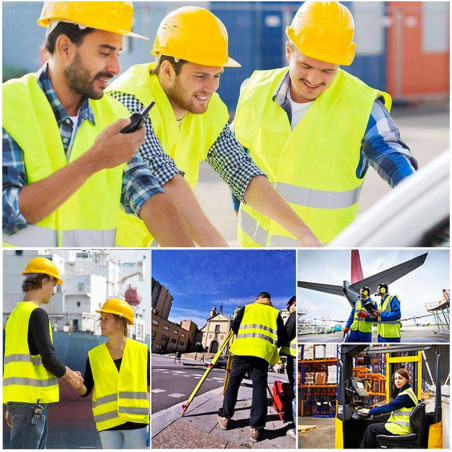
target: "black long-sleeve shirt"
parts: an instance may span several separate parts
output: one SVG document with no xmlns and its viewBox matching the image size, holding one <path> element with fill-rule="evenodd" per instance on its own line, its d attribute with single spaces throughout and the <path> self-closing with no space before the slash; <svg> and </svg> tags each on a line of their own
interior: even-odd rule
<svg viewBox="0 0 452 452">
<path fill-rule="evenodd" d="M 28 344 L 31 355 L 41 355 L 43 365 L 46 370 L 60 379 L 66 372 L 66 367 L 57 357 L 50 337 L 49 328 L 49 318 L 47 312 L 42 308 L 38 307 L 32 311 L 29 319 L 28 330 Z"/>
<path fill-rule="evenodd" d="M 278 314 L 277 321 L 277 333 L 278 339 L 277 348 L 287 343 L 287 336 L 286 329 L 284 323 L 280 314 Z M 231 329 L 237 334 L 241 324 L 245 310 L 244 306 L 237 314 L 231 323 Z"/>
<path fill-rule="evenodd" d="M 290 343 L 296 336 L 296 311 L 293 311 L 290 315 L 285 325 L 286 335 L 287 333 L 287 341 L 286 345 L 290 344 Z"/>
</svg>

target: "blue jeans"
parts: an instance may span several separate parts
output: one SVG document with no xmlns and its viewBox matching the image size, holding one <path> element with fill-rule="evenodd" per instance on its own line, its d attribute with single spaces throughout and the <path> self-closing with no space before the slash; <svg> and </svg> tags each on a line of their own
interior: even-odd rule
<svg viewBox="0 0 452 452">
<path fill-rule="evenodd" d="M 47 404 L 40 404 L 43 408 L 40 420 L 33 418 L 33 414 L 36 404 L 32 404 L 19 402 L 8 402 L 7 409 L 11 425 L 10 442 L 9 449 L 45 449 L 47 440 L 47 417 L 48 409 Z"/>
<path fill-rule="evenodd" d="M 100 431 L 100 437 L 103 449 L 148 449 L 147 443 L 148 433 L 147 426 L 142 427 L 144 428 L 127 430 L 108 430 Z"/>
<path fill-rule="evenodd" d="M 378 336 L 378 342 L 381 343 L 399 343 L 401 342 L 401 338 L 384 338 L 380 336 Z"/>
</svg>

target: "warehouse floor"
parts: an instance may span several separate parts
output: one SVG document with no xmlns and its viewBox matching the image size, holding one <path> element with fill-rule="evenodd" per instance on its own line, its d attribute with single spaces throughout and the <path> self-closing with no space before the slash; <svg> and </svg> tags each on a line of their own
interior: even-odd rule
<svg viewBox="0 0 452 452">
<path fill-rule="evenodd" d="M 316 425 L 318 429 L 305 433 L 300 433 L 298 436 L 298 447 L 304 449 L 334 449 L 335 443 L 335 418 L 321 418 L 306 416 L 298 417 L 298 426 L 312 425 Z"/>
</svg>

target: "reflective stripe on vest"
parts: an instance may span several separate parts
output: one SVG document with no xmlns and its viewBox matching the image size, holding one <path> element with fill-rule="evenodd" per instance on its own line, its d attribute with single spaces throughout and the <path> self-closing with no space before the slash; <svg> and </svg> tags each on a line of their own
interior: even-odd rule
<svg viewBox="0 0 452 452">
<path fill-rule="evenodd" d="M 297 349 L 296 351 L 297 345 L 297 338 L 295 337 L 289 344 L 282 347 L 281 347 L 280 351 L 280 355 L 284 355 L 294 357 L 296 357 L 297 353 Z"/>
<path fill-rule="evenodd" d="M 410 416 L 415 407 L 403 407 L 399 410 L 393 411 L 390 416 L 387 423 L 385 424 L 385 428 L 392 433 L 398 435 L 404 435 L 412 433 L 410 422 Z M 404 395 L 408 395 L 415 404 L 415 406 L 418 404 L 418 400 L 412 388 L 410 387 L 398 394 L 399 396 Z"/>
<path fill-rule="evenodd" d="M 350 328 L 353 332 L 357 330 L 363 333 L 372 333 L 372 327 L 373 323 L 367 321 L 367 318 L 362 318 L 358 317 L 358 313 L 361 312 L 367 313 L 366 309 L 363 307 L 361 298 L 355 304 L 355 308 L 353 322 Z"/>
<path fill-rule="evenodd" d="M 380 337 L 387 338 L 401 338 L 401 324 L 400 320 L 394 320 L 382 321 L 382 317 L 378 317 L 377 333 Z M 396 297 L 400 305 L 400 301 L 396 295 L 392 296 L 388 294 L 388 295 L 383 302 L 383 305 L 380 312 L 385 312 L 389 313 L 392 312 L 391 307 L 392 300 Z"/>
<path fill-rule="evenodd" d="M 209 101 L 208 108 L 204 114 L 195 114 L 188 112 L 179 125 L 168 98 L 160 85 L 157 75 L 150 75 L 150 71 L 155 67 L 155 63 L 133 66 L 113 82 L 106 91 L 115 91 L 133 95 L 144 105 L 148 105 L 153 99 L 155 103 L 149 114 L 155 134 L 161 144 L 163 149 L 174 161 L 178 168 L 184 172 L 186 181 L 193 188 L 197 182 L 200 162 L 205 159 L 210 148 L 215 142 L 229 120 L 229 114 L 226 106 L 217 94 L 213 94 Z M 143 229 L 143 224 L 130 220 L 125 216 L 121 215 L 116 242 L 119 246 L 130 246 L 137 236 L 141 238 L 140 246 L 149 246 L 153 237 Z"/>
<path fill-rule="evenodd" d="M 149 420 L 149 403 L 147 391 L 147 362 L 148 350 L 146 345 L 128 339 L 126 343 L 119 373 L 105 344 L 100 345 L 89 352 L 90 364 L 93 372 L 94 388 L 92 406 L 96 428 L 100 431 L 120 425 L 128 421 L 147 424 Z"/>
<path fill-rule="evenodd" d="M 256 71 L 241 92 L 235 119 L 235 133 L 242 145 L 247 148 L 256 164 L 266 173 L 278 192 L 287 200 L 298 215 L 322 242 L 327 243 L 352 222 L 356 215 L 361 187 L 363 180 L 357 178 L 356 173 L 361 154 L 361 144 L 375 99 L 380 95 L 384 97 L 387 108 L 391 107 L 390 96 L 367 86 L 358 79 L 340 69 L 332 85 L 315 100 L 297 126 L 292 130 L 286 113 L 274 99 L 274 94 L 288 72 L 287 68 L 266 71 Z M 252 223 L 242 214 L 238 229 L 239 243 L 243 246 L 298 246 L 293 237 L 278 224 L 259 214 L 249 206 L 241 204 L 240 209 L 253 218 Z"/>
<path fill-rule="evenodd" d="M 28 344 L 28 333 L 29 321 L 31 314 L 38 306 L 30 301 L 19 302 L 12 312 L 5 326 L 5 349 L 3 383 L 3 399 L 4 403 L 12 402 L 35 403 L 38 398 L 41 403 L 59 402 L 58 378 L 45 369 L 40 355 L 31 355 Z M 52 333 L 49 321 L 49 335 L 52 342 Z"/>
<path fill-rule="evenodd" d="M 277 346 L 277 319 L 280 312 L 271 306 L 262 304 L 257 302 L 246 306 L 236 339 L 233 343 L 230 350 L 232 354 L 240 356 L 255 356 L 266 360 L 269 364 L 273 365 L 280 361 Z"/>
<path fill-rule="evenodd" d="M 11 80 L 3 84 L 3 126 L 23 151 L 25 165 L 27 173 L 27 183 L 31 184 L 46 178 L 80 157 L 92 146 L 100 132 L 118 119 L 130 116 L 126 108 L 116 101 L 106 96 L 98 100 L 89 100 L 95 119 L 95 125 L 88 118 L 81 123 L 74 139 L 69 160 L 65 153 L 59 128 L 51 106 L 37 82 L 35 74 L 29 74 L 19 79 Z M 12 236 L 3 236 L 4 244 L 13 246 L 66 247 L 113 246 L 121 198 L 124 163 L 113 168 L 101 170 L 90 176 L 88 180 L 54 212 L 36 224 L 28 226 Z"/>
</svg>

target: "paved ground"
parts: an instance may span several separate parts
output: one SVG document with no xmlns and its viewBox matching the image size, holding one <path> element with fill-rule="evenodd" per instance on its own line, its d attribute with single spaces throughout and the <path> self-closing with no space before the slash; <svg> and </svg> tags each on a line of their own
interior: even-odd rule
<svg viewBox="0 0 452 452">
<path fill-rule="evenodd" d="M 416 108 L 395 106 L 392 113 L 400 129 L 402 138 L 411 148 L 412 152 L 417 159 L 421 168 L 449 147 L 449 103 L 439 102 L 441 103 L 419 104 Z M 236 219 L 232 207 L 230 191 L 219 175 L 214 172 L 204 161 L 200 167 L 199 181 L 194 191 L 203 209 L 211 221 L 223 235 L 231 246 L 238 246 L 235 231 Z M 365 211 L 391 189 L 382 181 L 374 170 L 370 169 L 366 177 L 361 195 L 360 213 Z"/>
<path fill-rule="evenodd" d="M 449 334 L 437 333 L 437 327 L 431 326 L 425 327 L 404 327 L 402 330 L 402 343 L 427 343 L 429 344 L 434 343 L 448 343 L 450 338 Z M 304 343 L 322 343 L 343 342 L 343 332 L 335 332 L 337 333 L 325 334 L 310 334 L 299 336 L 299 342 Z M 377 342 L 378 340 L 375 330 L 372 338 L 372 342 Z"/>
<path fill-rule="evenodd" d="M 168 408 L 153 414 L 151 419 L 152 429 L 152 448 L 177 449 L 181 448 L 188 449 L 241 449 L 245 448 L 268 449 L 295 449 L 295 441 L 286 436 L 286 432 L 291 424 L 283 423 L 274 409 L 270 407 L 271 402 L 269 398 L 268 415 L 266 429 L 261 441 L 256 444 L 248 442 L 249 426 L 249 413 L 252 388 L 249 380 L 244 380 L 240 389 L 235 415 L 231 424 L 231 429 L 224 431 L 219 428 L 216 421 L 216 414 L 222 403 L 222 386 L 195 397 L 184 416 L 180 417 L 183 402 L 178 402 Z M 271 386 L 275 380 L 287 380 L 285 375 L 270 373 L 268 379 Z"/>
<path fill-rule="evenodd" d="M 186 401 L 207 369 L 202 363 L 187 359 L 182 359 L 180 363 L 174 363 L 174 356 L 161 356 L 152 354 L 152 413 L 156 413 L 177 403 Z M 208 377 L 203 384 L 198 394 L 200 395 L 210 390 L 223 387 L 225 373 L 225 369 L 212 369 Z"/>
</svg>

